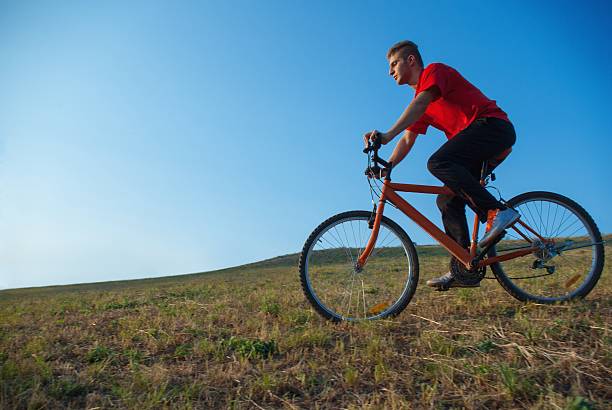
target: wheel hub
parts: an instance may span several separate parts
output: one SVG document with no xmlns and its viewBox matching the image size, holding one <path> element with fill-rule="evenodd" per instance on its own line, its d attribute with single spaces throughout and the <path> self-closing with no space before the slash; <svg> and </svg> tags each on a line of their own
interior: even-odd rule
<svg viewBox="0 0 612 410">
<path fill-rule="evenodd" d="M 533 253 L 539 261 L 546 262 L 556 256 L 560 253 L 556 247 L 554 241 L 543 242 L 539 239 L 535 239 L 532 244 L 533 246 L 537 248 Z"/>
</svg>

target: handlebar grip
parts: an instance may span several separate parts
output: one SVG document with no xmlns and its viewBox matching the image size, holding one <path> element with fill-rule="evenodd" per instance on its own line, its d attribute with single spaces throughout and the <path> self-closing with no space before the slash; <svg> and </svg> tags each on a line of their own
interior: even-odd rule
<svg viewBox="0 0 612 410">
<path fill-rule="evenodd" d="M 368 146 L 362 152 L 367 153 L 371 151 L 377 151 L 381 146 L 381 136 L 379 132 L 376 132 L 376 133 L 373 140 L 368 140 Z"/>
</svg>

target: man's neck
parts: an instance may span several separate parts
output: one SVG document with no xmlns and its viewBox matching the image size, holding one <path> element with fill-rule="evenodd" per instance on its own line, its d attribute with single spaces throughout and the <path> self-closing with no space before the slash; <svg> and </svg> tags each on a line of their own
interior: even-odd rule
<svg viewBox="0 0 612 410">
<path fill-rule="evenodd" d="M 412 88 L 416 90 L 420 76 L 424 68 L 422 67 L 418 67 L 418 66 L 411 72 L 409 80 L 409 84 Z"/>
</svg>

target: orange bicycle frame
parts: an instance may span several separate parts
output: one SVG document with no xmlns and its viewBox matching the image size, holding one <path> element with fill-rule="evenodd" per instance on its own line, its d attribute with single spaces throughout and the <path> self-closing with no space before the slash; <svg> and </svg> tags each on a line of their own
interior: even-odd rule
<svg viewBox="0 0 612 410">
<path fill-rule="evenodd" d="M 512 259 L 527 255 L 537 250 L 535 246 L 478 261 L 476 266 L 473 265 L 477 255 L 477 243 L 479 223 L 478 216 L 475 216 L 471 244 L 469 249 L 465 249 L 401 197 L 397 192 L 405 192 L 431 194 L 455 194 L 447 187 L 393 183 L 385 179 L 382 189 L 370 238 L 364 250 L 359 257 L 357 263 L 361 268 L 365 265 L 376 243 L 386 201 L 390 202 L 412 220 L 469 269 L 477 267 L 484 267 L 494 263 Z M 516 225 L 520 225 L 544 242 L 547 242 L 538 233 L 519 219 L 511 228 L 529 242 L 531 242 L 526 235 L 522 233 Z"/>
</svg>

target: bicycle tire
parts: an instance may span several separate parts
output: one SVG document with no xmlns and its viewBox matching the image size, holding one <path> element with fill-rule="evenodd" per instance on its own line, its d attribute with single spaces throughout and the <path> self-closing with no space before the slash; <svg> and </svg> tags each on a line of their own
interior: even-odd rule
<svg viewBox="0 0 612 410">
<path fill-rule="evenodd" d="M 492 264 L 491 268 L 500 285 L 513 297 L 524 302 L 530 301 L 545 304 L 561 303 L 583 298 L 590 293 L 600 278 L 604 263 L 604 248 L 600 232 L 592 217 L 576 202 L 564 196 L 555 193 L 543 191 L 534 191 L 518 195 L 508 201 L 507 205 L 519 211 L 524 222 L 531 226 L 545 237 L 554 238 L 556 244 L 567 244 L 567 250 L 563 250 L 546 261 L 540 262 L 544 254 L 540 252 L 507 261 Z M 508 229 L 508 233 L 503 240 L 490 250 L 488 256 L 493 257 L 505 248 L 511 247 L 518 248 L 531 245 L 520 236 L 513 236 Z M 535 240 L 535 236 L 522 229 L 531 240 Z M 566 231 L 575 231 L 567 236 L 560 235 Z M 585 246 L 581 247 L 578 241 L 582 241 Z M 552 273 L 547 270 L 552 266 Z"/>
<path fill-rule="evenodd" d="M 310 234 L 303 247 L 299 261 L 300 280 L 306 298 L 317 312 L 325 318 L 334 322 L 347 321 L 374 320 L 397 315 L 404 310 L 415 293 L 418 281 L 419 268 L 417 253 L 413 243 L 403 229 L 396 223 L 387 217 L 383 216 L 376 246 L 372 252 L 362 272 L 356 272 L 354 268 L 356 259 L 368 241 L 371 231 L 368 227 L 368 221 L 372 212 L 364 211 L 349 211 L 332 216 L 323 222 Z M 355 280 L 360 280 L 361 288 L 357 290 L 356 299 L 359 306 L 355 308 L 355 315 L 351 316 L 352 300 Z M 350 292 L 347 284 L 350 279 Z"/>
</svg>

